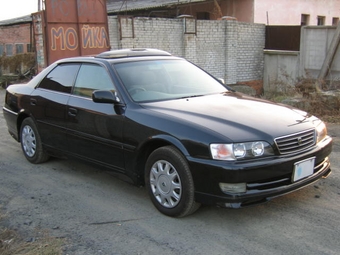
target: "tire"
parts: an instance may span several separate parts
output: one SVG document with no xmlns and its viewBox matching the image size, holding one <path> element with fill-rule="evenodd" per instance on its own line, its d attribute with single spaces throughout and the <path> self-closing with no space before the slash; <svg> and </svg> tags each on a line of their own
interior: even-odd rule
<svg viewBox="0 0 340 255">
<path fill-rule="evenodd" d="M 42 147 L 42 144 L 41 139 L 35 124 L 32 118 L 27 118 L 23 120 L 20 130 L 20 135 L 21 147 L 24 154 L 27 160 L 32 163 L 37 164 L 42 163 L 48 160 L 49 156 L 45 153 Z"/>
<path fill-rule="evenodd" d="M 191 173 L 187 162 L 183 155 L 178 150 L 172 146 L 166 146 L 158 149 L 151 153 L 146 163 L 145 176 L 145 181 L 151 200 L 156 208 L 162 213 L 168 216 L 175 217 L 183 217 L 191 214 L 197 210 L 200 206 L 200 204 L 195 202 L 194 197 L 194 185 Z"/>
</svg>

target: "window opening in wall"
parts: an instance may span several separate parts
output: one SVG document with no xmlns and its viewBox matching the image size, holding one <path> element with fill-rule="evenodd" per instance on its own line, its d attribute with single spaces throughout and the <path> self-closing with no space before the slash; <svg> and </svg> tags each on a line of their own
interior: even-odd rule
<svg viewBox="0 0 340 255">
<path fill-rule="evenodd" d="M 118 16 L 119 30 L 120 36 L 120 40 L 122 40 L 124 38 L 135 38 L 134 23 L 134 17 L 132 16 Z"/>
<path fill-rule="evenodd" d="M 210 13 L 208 12 L 197 12 L 197 13 L 196 15 L 198 20 L 210 20 Z"/>
<path fill-rule="evenodd" d="M 16 49 L 16 54 L 19 54 L 24 53 L 24 49 L 23 44 L 17 44 L 15 45 Z"/>
<path fill-rule="evenodd" d="M 13 45 L 11 44 L 6 44 L 6 56 L 12 56 L 13 54 Z"/>
<path fill-rule="evenodd" d="M 27 48 L 27 52 L 33 52 L 32 47 L 32 45 L 31 44 L 27 44 L 26 46 Z"/>
<path fill-rule="evenodd" d="M 197 22 L 196 22 L 197 20 L 193 18 L 184 18 L 185 34 L 196 34 L 197 26 Z"/>
<path fill-rule="evenodd" d="M 2 45 L 0 45 L 0 57 L 4 55 L 4 46 Z"/>
<path fill-rule="evenodd" d="M 337 26 L 339 22 L 339 18 L 337 17 L 333 17 L 332 21 L 332 25 L 335 26 Z"/>
<path fill-rule="evenodd" d="M 318 26 L 322 26 L 325 25 L 325 16 L 317 16 L 317 24 Z"/>
<path fill-rule="evenodd" d="M 309 21 L 310 15 L 306 14 L 301 14 L 301 26 L 304 26 L 309 25 Z"/>
</svg>

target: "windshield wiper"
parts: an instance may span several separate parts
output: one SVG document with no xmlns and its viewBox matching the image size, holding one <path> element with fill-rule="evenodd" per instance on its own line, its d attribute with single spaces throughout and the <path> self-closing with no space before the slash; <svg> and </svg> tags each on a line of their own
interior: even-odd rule
<svg viewBox="0 0 340 255">
<path fill-rule="evenodd" d="M 177 98 L 179 99 L 192 98 L 204 96 L 206 95 L 200 95 L 202 94 L 198 95 L 189 95 Z"/>
</svg>

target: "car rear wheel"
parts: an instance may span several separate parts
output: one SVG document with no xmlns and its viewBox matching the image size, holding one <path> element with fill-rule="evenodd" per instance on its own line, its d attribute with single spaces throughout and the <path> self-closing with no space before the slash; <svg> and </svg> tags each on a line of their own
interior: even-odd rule
<svg viewBox="0 0 340 255">
<path fill-rule="evenodd" d="M 195 202 L 194 197 L 194 185 L 191 173 L 187 161 L 179 151 L 172 146 L 167 146 L 155 150 L 149 157 L 146 164 L 145 179 L 146 185 L 151 199 L 155 207 L 162 213 L 168 216 L 177 217 L 184 217 L 194 212 L 199 208 L 200 204 Z"/>
<path fill-rule="evenodd" d="M 35 164 L 41 163 L 47 161 L 49 157 L 43 150 L 41 140 L 38 132 L 34 122 L 31 118 L 26 118 L 22 123 L 20 131 L 20 138 L 22 150 L 27 160 Z"/>
</svg>

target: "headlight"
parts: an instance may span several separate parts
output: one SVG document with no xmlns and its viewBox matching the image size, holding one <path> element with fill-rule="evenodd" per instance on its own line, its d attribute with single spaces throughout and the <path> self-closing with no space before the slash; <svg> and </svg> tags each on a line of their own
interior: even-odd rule
<svg viewBox="0 0 340 255">
<path fill-rule="evenodd" d="M 317 143 L 324 139 L 327 135 L 327 130 L 326 126 L 324 122 L 320 121 L 320 122 L 316 127 L 317 139 Z"/>
<path fill-rule="evenodd" d="M 260 156 L 262 156 L 263 155 L 265 150 L 264 143 L 262 142 L 254 142 L 252 145 L 252 153 L 255 157 Z"/>
<path fill-rule="evenodd" d="M 239 144 L 234 144 L 233 148 L 234 150 L 234 156 L 237 158 L 242 158 L 246 155 L 247 149 L 246 151 L 246 147 L 244 143 L 237 143 Z"/>
<path fill-rule="evenodd" d="M 211 144 L 210 147 L 212 158 L 218 160 L 227 160 L 246 159 L 272 155 L 274 154 L 271 146 L 267 142 L 261 141 L 257 141 L 253 142 L 240 143 L 228 144 Z"/>
</svg>

